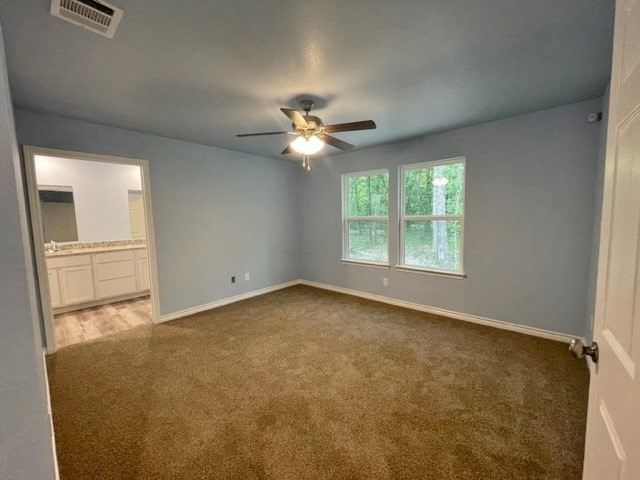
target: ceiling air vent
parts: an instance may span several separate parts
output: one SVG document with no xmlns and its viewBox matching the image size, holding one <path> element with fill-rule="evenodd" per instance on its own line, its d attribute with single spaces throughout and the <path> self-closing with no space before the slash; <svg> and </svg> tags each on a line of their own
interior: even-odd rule
<svg viewBox="0 0 640 480">
<path fill-rule="evenodd" d="M 85 28 L 101 35 L 112 38 L 123 14 L 123 10 L 116 7 L 105 2 L 93 0 L 51 0 L 51 14 L 62 19 Z"/>
</svg>

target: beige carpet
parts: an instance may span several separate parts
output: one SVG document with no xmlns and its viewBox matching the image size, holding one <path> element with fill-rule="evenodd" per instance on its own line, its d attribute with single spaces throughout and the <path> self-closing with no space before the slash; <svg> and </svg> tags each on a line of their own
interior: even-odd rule
<svg viewBox="0 0 640 480">
<path fill-rule="evenodd" d="M 564 344 L 480 326 L 302 286 L 298 286 L 160 325 L 140 327 L 85 344 L 67 347 L 48 358 L 55 429 L 62 480 L 101 479 L 541 479 L 581 479 L 588 376 L 585 364 L 570 357 Z"/>
</svg>

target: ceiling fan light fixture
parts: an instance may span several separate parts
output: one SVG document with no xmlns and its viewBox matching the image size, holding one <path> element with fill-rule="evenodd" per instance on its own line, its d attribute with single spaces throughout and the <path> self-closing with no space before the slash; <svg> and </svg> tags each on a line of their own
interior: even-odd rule
<svg viewBox="0 0 640 480">
<path fill-rule="evenodd" d="M 290 145 L 296 152 L 306 155 L 312 155 L 318 153 L 325 145 L 323 141 L 319 139 L 316 135 L 311 135 L 308 137 L 301 135 L 293 141 Z"/>
</svg>

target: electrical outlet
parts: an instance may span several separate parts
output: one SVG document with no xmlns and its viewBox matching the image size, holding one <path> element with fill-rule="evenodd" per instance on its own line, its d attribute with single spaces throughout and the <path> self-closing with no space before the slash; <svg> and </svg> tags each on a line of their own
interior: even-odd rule
<svg viewBox="0 0 640 480">
<path fill-rule="evenodd" d="M 235 283 L 236 279 L 236 277 L 234 276 L 231 277 L 231 282 L 232 284 Z"/>
<path fill-rule="evenodd" d="M 382 282 L 383 286 L 388 286 L 388 277 L 383 277 Z"/>
<path fill-rule="evenodd" d="M 245 281 L 249 281 L 251 278 L 251 276 L 249 272 L 248 272 L 246 273 L 245 274 L 245 278 L 244 276 Z"/>
</svg>

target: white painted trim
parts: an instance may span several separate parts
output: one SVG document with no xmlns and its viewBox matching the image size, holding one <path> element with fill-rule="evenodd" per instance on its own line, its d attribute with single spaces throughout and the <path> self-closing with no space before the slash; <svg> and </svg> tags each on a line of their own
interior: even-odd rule
<svg viewBox="0 0 640 480">
<path fill-rule="evenodd" d="M 570 343 L 576 337 L 565 334 L 532 327 L 524 326 L 511 323 L 470 314 L 463 313 L 406 301 L 396 299 L 388 297 L 369 293 L 312 281 L 300 280 L 301 284 L 345 294 L 402 307 L 434 314 L 469 322 L 543 338 L 566 343 Z"/>
<path fill-rule="evenodd" d="M 460 263 L 458 271 L 447 271 L 450 273 L 466 278 L 464 271 L 464 250 L 465 228 L 466 202 L 466 180 L 467 176 L 466 161 L 466 156 L 461 156 L 444 159 L 398 166 L 399 220 L 398 219 L 399 232 L 398 255 L 399 263 L 398 267 L 405 268 L 412 268 L 405 263 L 405 221 L 414 219 L 419 220 L 456 220 L 460 221 Z M 463 189 L 462 193 L 463 215 L 406 215 L 405 192 L 405 183 L 404 178 L 406 170 L 429 168 L 452 164 L 461 163 L 463 166 Z M 438 269 L 423 267 L 427 270 L 438 272 Z"/>
<path fill-rule="evenodd" d="M 413 274 L 424 275 L 430 275 L 456 279 L 462 280 L 467 278 L 467 276 L 464 272 L 460 273 L 442 270 L 428 269 L 421 267 L 416 267 L 403 265 L 399 265 L 394 268 L 400 272 L 404 272 Z"/>
<path fill-rule="evenodd" d="M 51 432 L 51 442 L 53 454 L 55 477 L 56 480 L 60 480 L 59 471 L 57 456 L 57 451 L 55 438 L 55 434 L 53 422 L 53 418 L 51 402 L 49 380 L 47 367 L 46 360 L 46 349 L 42 349 L 42 357 L 46 391 L 47 408 L 47 412 L 49 420 Z"/>
<path fill-rule="evenodd" d="M 344 259 L 344 258 L 340 260 L 342 264 L 359 266 L 375 268 L 390 270 L 390 264 L 377 263 L 373 262 L 360 261 L 352 259 Z"/>
<path fill-rule="evenodd" d="M 53 353 L 57 350 L 53 322 L 54 313 L 51 305 L 43 236 L 41 215 L 38 194 L 35 161 L 35 155 L 65 158 L 68 159 L 138 166 L 141 170 L 141 179 L 144 203 L 146 228 L 146 239 L 149 264 L 150 290 L 152 309 L 152 323 L 160 323 L 160 312 L 155 233 L 153 218 L 148 160 L 133 158 L 62 150 L 25 145 L 23 149 L 24 164 L 29 202 L 30 218 L 33 237 L 33 251 L 38 277 L 38 286 L 42 310 L 47 353 Z"/>
<path fill-rule="evenodd" d="M 29 203 L 29 216 L 33 241 L 32 250 L 35 261 L 37 276 L 39 299 L 41 306 L 42 317 L 41 325 L 44 331 L 46 352 L 50 354 L 56 352 L 56 344 L 53 317 L 54 313 L 52 308 L 44 247 L 45 243 L 42 224 L 42 216 L 39 203 L 38 191 L 35 164 L 35 153 L 28 147 L 23 147 L 24 165 L 25 173 L 26 187 Z"/>
<path fill-rule="evenodd" d="M 341 261 L 373 265 L 380 265 L 386 268 L 389 263 L 389 239 L 387 234 L 387 262 L 375 262 L 349 257 L 349 229 L 348 225 L 350 221 L 375 221 L 387 223 L 387 233 L 389 229 L 390 209 L 388 209 L 387 215 L 353 216 L 349 216 L 348 197 L 349 193 L 348 184 L 350 177 L 372 176 L 375 175 L 386 174 L 390 185 L 390 168 L 379 169 L 360 172 L 343 173 L 341 176 L 341 207 L 342 229 L 342 257 Z M 388 204 L 391 197 L 388 193 Z"/>
<path fill-rule="evenodd" d="M 292 281 L 274 285 L 260 289 L 229 297 L 218 300 L 205 304 L 189 308 L 173 313 L 162 315 L 158 323 L 162 323 L 180 318 L 210 310 L 226 305 L 254 297 L 262 295 L 293 286 L 304 283 L 302 280 L 294 280 Z"/>
<path fill-rule="evenodd" d="M 415 310 L 434 314 L 468 322 L 487 326 L 566 343 L 570 343 L 575 338 L 584 339 L 561 333 L 532 327 L 524 326 L 488 318 L 420 304 L 355 290 L 307 280 L 299 279 L 248 292 L 169 314 L 160 316 L 160 323 L 170 321 L 254 297 L 300 284 L 336 292 Z"/>
</svg>

